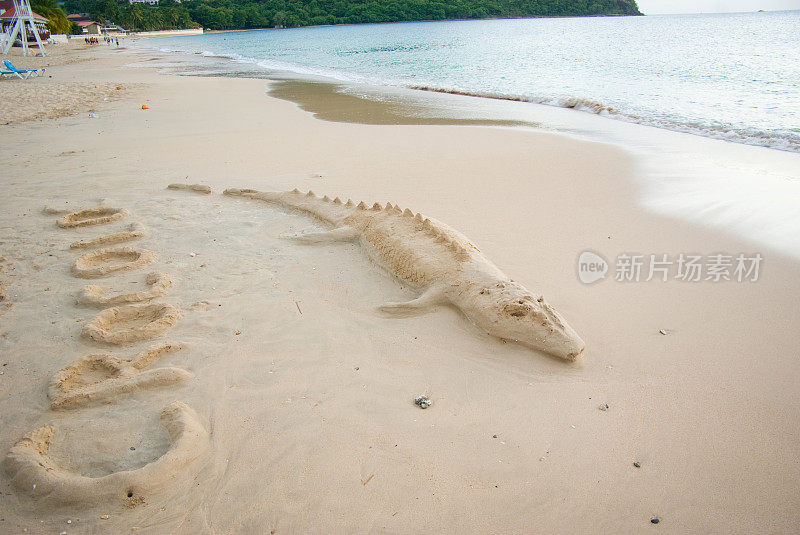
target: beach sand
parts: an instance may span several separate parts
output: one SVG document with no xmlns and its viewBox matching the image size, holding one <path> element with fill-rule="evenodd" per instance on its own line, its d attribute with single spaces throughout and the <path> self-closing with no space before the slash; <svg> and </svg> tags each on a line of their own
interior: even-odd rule
<svg viewBox="0 0 800 535">
<path fill-rule="evenodd" d="M 0 212 L 0 371 L 0 455 L 15 452 L 0 480 L 0 532 L 155 533 L 639 533 L 791 533 L 800 527 L 797 359 L 797 262 L 732 236 L 647 212 L 638 205 L 637 159 L 619 148 L 538 131 L 482 126 L 359 124 L 319 120 L 290 101 L 270 97 L 264 80 L 167 76 L 145 67 L 147 56 L 99 48 L 69 52 L 86 61 L 49 66 L 52 79 L 0 80 L 0 96 L 44 93 L 22 114 L 7 104 L 0 113 L 3 208 Z M 310 218 L 254 201 L 219 195 L 227 187 L 275 191 L 296 188 L 369 203 L 389 201 L 443 221 L 466 235 L 509 276 L 546 297 L 587 342 L 580 360 L 571 364 L 486 336 L 449 306 L 409 318 L 386 317 L 376 306 L 417 296 L 367 258 L 357 244 L 301 245 L 286 236 L 325 228 Z M 575 274 L 577 256 L 590 249 L 612 260 L 622 253 L 762 253 L 765 259 L 757 283 L 660 281 L 583 285 Z M 87 283 L 109 288 L 109 295 L 147 291 L 150 272 L 165 272 L 173 282 L 153 304 L 173 305 L 180 315 L 155 336 L 116 346 L 80 334 L 101 309 L 75 303 Z M 75 379 L 78 388 L 112 363 L 139 382 L 135 388 L 72 408 L 51 409 L 48 390 L 53 375 L 86 355 L 106 355 Z M 130 230 L 133 223 L 147 231 L 115 246 L 153 252 L 150 263 L 91 280 L 74 277 L 75 260 L 94 249 L 70 249 L 72 242 Z M 99 206 L 128 211 L 110 223 L 60 229 L 55 212 Z M 136 331 L 164 317 L 165 306 L 120 313 L 119 326 Z M 140 369 L 121 362 L 166 342 L 183 344 Z M 36 429 L 53 439 L 44 457 L 39 443 L 14 444 Z M 209 185 L 212 195 L 166 188 L 173 183 Z M 422 394 L 434 403 L 424 411 L 413 403 Z M 119 253 L 116 262 L 136 261 L 139 256 Z M 95 86 L 125 90 L 74 92 Z"/>
</svg>

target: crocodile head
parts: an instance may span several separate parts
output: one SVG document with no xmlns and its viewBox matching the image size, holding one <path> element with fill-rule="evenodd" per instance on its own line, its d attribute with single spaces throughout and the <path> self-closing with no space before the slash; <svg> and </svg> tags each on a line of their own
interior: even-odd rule
<svg viewBox="0 0 800 535">
<path fill-rule="evenodd" d="M 524 287 L 516 282 L 498 282 L 495 286 L 480 288 L 477 295 L 473 296 L 474 306 L 470 307 L 470 319 L 490 334 L 569 361 L 575 361 L 585 347 L 584 341 L 542 297 L 535 297 Z"/>
</svg>

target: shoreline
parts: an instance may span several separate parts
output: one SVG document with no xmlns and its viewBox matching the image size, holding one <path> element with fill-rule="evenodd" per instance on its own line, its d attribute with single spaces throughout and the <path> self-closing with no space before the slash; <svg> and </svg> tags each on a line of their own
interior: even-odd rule
<svg viewBox="0 0 800 535">
<path fill-rule="evenodd" d="M 793 208 L 800 199 L 800 152 L 739 142 L 646 124 L 639 124 L 608 115 L 548 104 L 461 94 L 449 91 L 431 91 L 389 86 L 379 86 L 286 73 L 263 68 L 263 77 L 255 76 L 255 71 L 239 70 L 240 61 L 224 56 L 201 56 L 210 60 L 209 69 L 219 68 L 220 75 L 270 80 L 269 94 L 293 102 L 319 119 L 370 124 L 439 124 L 532 128 L 575 139 L 614 145 L 637 156 L 642 162 L 635 176 L 642 205 L 655 212 L 745 237 L 757 246 L 800 259 L 800 214 Z M 194 65 L 198 58 L 183 52 L 150 52 L 178 59 L 174 65 L 167 66 L 168 72 L 181 73 L 185 67 Z M 755 204 L 764 208 L 754 215 L 752 208 Z M 762 177 L 763 183 L 754 182 L 753 175 Z M 683 154 L 677 161 L 672 154 Z"/>
<path fill-rule="evenodd" d="M 259 58 L 204 51 L 165 50 L 154 47 L 149 50 L 157 50 L 162 53 L 184 55 L 190 63 L 195 55 L 246 65 L 252 65 L 263 72 L 265 78 L 290 76 L 300 80 L 322 81 L 334 84 L 379 88 L 385 92 L 404 90 L 441 93 L 475 98 L 568 109 L 619 121 L 712 139 L 800 154 L 800 146 L 795 138 L 776 138 L 763 132 L 750 132 L 723 127 L 680 122 L 655 116 L 644 116 L 633 111 L 621 110 L 610 104 L 591 96 L 539 96 L 535 97 L 512 93 L 501 93 L 428 84 L 372 81 L 358 73 L 338 72 L 334 69 L 310 67 L 299 64 L 285 64 L 273 63 Z M 424 22 L 468 22 L 474 19 L 449 21 L 419 21 Z M 357 25 L 335 25 L 331 26 L 320 26 L 316 28 L 330 28 L 336 26 L 361 26 Z M 485 20 L 527 20 L 523 19 L 480 19 Z M 315 27 L 282 28 L 296 30 Z M 235 30 L 236 33 L 261 30 Z M 404 24 L 400 23 L 379 23 L 384 24 Z M 559 18 L 555 17 L 538 17 L 543 18 Z"/>
<path fill-rule="evenodd" d="M 792 337 L 800 320 L 783 312 L 793 309 L 798 261 L 766 252 L 761 278 L 754 283 L 605 282 L 584 286 L 575 273 L 577 255 L 588 249 L 612 259 L 621 253 L 758 252 L 742 238 L 643 209 L 637 179 L 644 157 L 613 146 L 541 130 L 437 125 L 377 125 L 320 121 L 291 102 L 269 97 L 262 79 L 159 75 L 154 68 L 130 68 L 131 56 L 100 49 L 84 52 L 92 61 L 52 67 L 56 82 L 119 83 L 139 87 L 115 100 L 95 102 L 98 118 L 80 115 L 1 126 L 16 144 L 0 146 L 0 158 L 19 162 L 2 179 L 10 203 L 0 215 L 4 260 L 0 278 L 7 294 L 0 347 L 7 365 L 0 380 L 0 455 L 35 427 L 50 422 L 57 431 L 51 454 L 58 463 L 93 477 L 146 465 L 167 452 L 169 437 L 158 426 L 158 410 L 174 400 L 188 404 L 210 431 L 209 453 L 190 481 L 176 480 L 135 507 L 72 505 L 47 509 L 0 477 L 6 528 L 61 530 L 67 517 L 77 529 L 151 532 L 378 531 L 593 533 L 648 530 L 654 516 L 671 532 L 791 531 L 797 524 L 795 482 L 800 475 L 796 441 L 800 395 L 792 380 L 799 371 Z M 415 297 L 350 244 L 300 246 L 285 237 L 322 227 L 303 215 L 218 195 L 226 187 L 304 191 L 408 207 L 459 229 L 508 275 L 546 297 L 588 343 L 581 360 L 571 366 L 482 334 L 448 306 L 411 318 L 387 318 L 375 312 L 376 305 Z M 98 312 L 75 306 L 75 295 L 85 284 L 69 274 L 76 256 L 68 244 L 109 230 L 60 230 L 42 207 L 90 206 L 103 197 L 149 229 L 136 246 L 157 252 L 153 268 L 168 271 L 175 285 L 165 299 L 184 313 L 167 338 L 187 345 L 162 365 L 184 368 L 195 376 L 186 386 L 147 390 L 81 411 L 49 411 L 44 386 L 51 375 L 81 356 L 104 351 L 127 357 L 141 345 L 115 350 L 80 337 L 81 326 Z M 142 271 L 98 281 L 118 292 L 141 290 Z M 215 192 L 209 196 L 165 189 L 169 183 L 206 184 Z M 160 62 L 158 53 L 138 52 L 137 65 Z M 412 403 L 418 394 L 434 400 L 424 412 Z"/>
</svg>

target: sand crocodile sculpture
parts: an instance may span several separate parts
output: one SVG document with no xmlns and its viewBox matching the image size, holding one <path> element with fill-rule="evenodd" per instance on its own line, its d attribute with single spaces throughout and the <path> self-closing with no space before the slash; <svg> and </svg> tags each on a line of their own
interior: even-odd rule
<svg viewBox="0 0 800 535">
<path fill-rule="evenodd" d="M 336 241 L 359 241 L 371 258 L 398 278 L 421 291 L 419 297 L 407 302 L 385 304 L 379 308 L 384 312 L 402 315 L 414 314 L 442 304 L 449 304 L 458 308 L 477 326 L 491 335 L 573 362 L 584 350 L 584 342 L 559 314 L 541 296 L 537 296 L 520 284 L 513 281 L 498 268 L 466 237 L 445 224 L 391 204 L 367 206 L 362 202 L 356 204 L 351 200 L 344 202 L 338 198 L 318 197 L 312 192 L 303 193 L 296 189 L 290 192 L 265 192 L 241 189 L 227 189 L 224 194 L 260 200 L 307 213 L 334 226 L 330 231 L 304 234 L 296 238 L 307 243 L 320 243 Z"/>
</svg>

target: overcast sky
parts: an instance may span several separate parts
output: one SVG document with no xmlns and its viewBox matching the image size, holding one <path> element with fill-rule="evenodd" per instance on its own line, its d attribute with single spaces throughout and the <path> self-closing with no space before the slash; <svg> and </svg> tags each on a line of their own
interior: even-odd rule
<svg viewBox="0 0 800 535">
<path fill-rule="evenodd" d="M 800 0 L 637 0 L 640 10 L 646 14 L 673 13 L 695 13 L 730 12 L 769 10 L 800 10 Z"/>
</svg>

